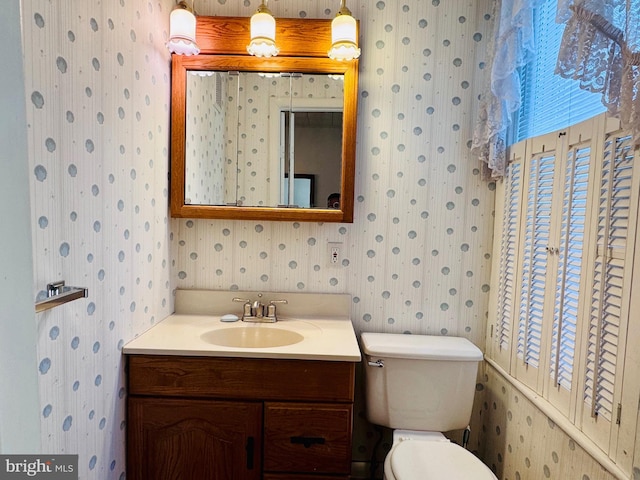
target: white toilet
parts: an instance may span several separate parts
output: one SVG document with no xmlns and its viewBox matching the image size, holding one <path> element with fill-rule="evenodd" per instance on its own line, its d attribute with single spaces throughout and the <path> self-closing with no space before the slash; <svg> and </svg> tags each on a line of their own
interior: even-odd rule
<svg viewBox="0 0 640 480">
<path fill-rule="evenodd" d="M 372 333 L 362 333 L 361 340 L 365 365 L 366 409 L 368 419 L 372 423 L 394 429 L 392 447 L 384 462 L 384 480 L 454 480 L 459 479 L 482 480 L 497 480 L 492 471 L 474 455 L 463 447 L 449 441 L 441 432 L 467 428 L 471 417 L 478 363 L 483 359 L 482 352 L 467 339 L 458 337 Z"/>
</svg>

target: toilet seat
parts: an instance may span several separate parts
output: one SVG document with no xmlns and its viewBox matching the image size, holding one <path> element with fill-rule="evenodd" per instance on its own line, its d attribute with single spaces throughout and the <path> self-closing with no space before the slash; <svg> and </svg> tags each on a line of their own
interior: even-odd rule
<svg viewBox="0 0 640 480">
<path fill-rule="evenodd" d="M 387 456 L 384 468 L 386 480 L 431 480 L 454 479 L 492 480 L 498 480 L 490 469 L 473 454 L 456 444 L 452 442 L 408 440 L 395 445 Z"/>
</svg>

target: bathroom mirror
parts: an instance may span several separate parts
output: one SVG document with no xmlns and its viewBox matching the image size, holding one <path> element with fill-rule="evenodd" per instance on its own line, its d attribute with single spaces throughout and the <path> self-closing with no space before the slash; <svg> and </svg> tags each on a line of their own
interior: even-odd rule
<svg viewBox="0 0 640 480">
<path fill-rule="evenodd" d="M 197 40 L 202 53 L 196 57 L 172 56 L 171 213 L 173 217 L 336 222 L 352 222 L 357 98 L 357 61 L 337 62 L 325 57 L 330 45 L 330 21 L 316 20 L 278 19 L 276 37 L 281 50 L 277 58 L 258 58 L 246 54 L 249 32 L 249 18 L 197 17 Z"/>
</svg>

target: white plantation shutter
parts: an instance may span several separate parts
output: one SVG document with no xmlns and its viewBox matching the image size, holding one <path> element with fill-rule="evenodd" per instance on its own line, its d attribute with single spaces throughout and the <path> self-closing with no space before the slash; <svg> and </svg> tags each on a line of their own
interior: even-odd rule
<svg viewBox="0 0 640 480">
<path fill-rule="evenodd" d="M 637 238 L 640 189 L 640 172 L 632 172 L 635 153 L 631 136 L 619 130 L 619 121 L 602 115 L 560 132 L 530 139 L 510 147 L 510 163 L 504 180 L 497 189 L 496 204 L 495 265 L 492 282 L 496 287 L 489 308 L 493 336 L 487 357 L 517 380 L 516 387 L 524 384 L 546 401 L 540 405 L 551 405 L 590 440 L 595 452 L 604 452 L 625 472 L 630 472 L 640 450 L 636 432 L 638 417 L 637 400 L 640 395 L 640 352 L 636 346 L 640 341 L 640 300 L 631 298 L 631 291 L 639 298 L 640 282 L 632 283 L 634 266 L 640 266 L 640 242 Z"/>
<path fill-rule="evenodd" d="M 517 236 L 520 218 L 519 214 L 521 189 L 521 162 L 511 162 L 507 167 L 505 178 L 505 208 L 503 212 L 502 234 L 500 240 L 500 269 L 498 291 L 498 302 L 496 322 L 495 340 L 499 350 L 509 350 L 511 339 L 511 321 L 515 316 L 514 306 L 516 282 Z"/>
<path fill-rule="evenodd" d="M 595 261 L 593 267 L 593 289 L 588 330 L 584 398 L 585 403 L 589 406 L 591 416 L 601 418 L 609 422 L 615 421 L 616 406 L 615 401 L 616 375 L 618 371 L 618 351 L 620 344 L 621 311 L 625 300 L 623 280 L 625 265 L 625 255 L 629 231 L 629 222 L 633 158 L 633 151 L 630 136 L 620 137 L 613 136 L 606 140 L 598 202 L 597 235 L 597 248 Z"/>
<path fill-rule="evenodd" d="M 487 344 L 486 354 L 507 371 L 511 371 L 512 361 L 512 348 L 515 338 L 512 334 L 515 322 L 518 317 L 518 284 L 519 234 L 520 230 L 523 181 L 523 168 L 525 156 L 526 142 L 511 146 L 504 176 L 496 183 L 494 236 L 493 257 L 497 263 L 492 269 L 491 284 L 496 286 L 489 300 L 489 309 L 488 336 L 491 340 Z"/>
<path fill-rule="evenodd" d="M 547 252 L 549 247 L 551 222 L 552 196 L 554 176 L 555 150 L 534 155 L 529 158 L 527 190 L 522 221 L 524 222 L 522 238 L 523 248 L 522 270 L 521 274 L 522 280 L 519 293 L 520 309 L 520 316 L 518 324 L 517 351 L 516 355 L 526 366 L 538 368 L 540 363 L 547 264 Z"/>
<path fill-rule="evenodd" d="M 576 333 L 578 323 L 580 286 L 584 247 L 584 241 L 591 156 L 590 144 L 570 147 L 566 155 L 564 178 L 557 274 L 551 344 L 549 370 L 554 384 L 570 391 L 572 387 L 573 370 L 576 347 Z"/>
</svg>

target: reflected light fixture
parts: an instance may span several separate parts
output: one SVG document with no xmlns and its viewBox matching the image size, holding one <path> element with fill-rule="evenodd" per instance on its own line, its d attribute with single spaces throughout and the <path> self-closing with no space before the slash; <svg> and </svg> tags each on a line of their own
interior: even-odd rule
<svg viewBox="0 0 640 480">
<path fill-rule="evenodd" d="M 269 57 L 276 56 L 279 50 L 275 43 L 276 27 L 275 19 L 266 5 L 265 0 L 262 0 L 261 4 L 256 12 L 251 18 L 250 24 L 251 38 L 250 44 L 246 47 L 249 54 L 259 57 Z"/>
<path fill-rule="evenodd" d="M 170 34 L 169 39 L 166 45 L 169 51 L 181 55 L 196 55 L 201 51 L 196 43 L 196 18 L 193 12 L 188 7 L 185 1 L 181 0 L 173 10 L 170 15 Z"/>
<path fill-rule="evenodd" d="M 356 21 L 351 14 L 350 10 L 345 6 L 345 0 L 341 0 L 341 7 L 336 16 L 332 22 L 332 45 L 327 55 L 332 59 L 342 61 L 357 59 L 361 53 L 360 47 L 358 48 L 356 35 L 357 31 L 357 26 Z"/>
</svg>

